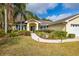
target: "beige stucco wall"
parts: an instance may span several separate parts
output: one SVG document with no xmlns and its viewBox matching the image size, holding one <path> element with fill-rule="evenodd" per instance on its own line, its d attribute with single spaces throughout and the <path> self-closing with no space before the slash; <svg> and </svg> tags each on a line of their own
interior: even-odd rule
<svg viewBox="0 0 79 59">
<path fill-rule="evenodd" d="M 52 25 L 47 28 L 50 30 L 54 30 L 61 31 L 65 31 L 66 29 L 65 28 L 65 24 L 54 24 L 56 25 Z"/>
<path fill-rule="evenodd" d="M 50 30 L 54 30 L 61 31 L 65 31 L 69 33 L 70 33 L 72 29 L 71 28 L 71 24 L 79 24 L 79 17 L 75 18 L 72 19 L 74 20 L 69 19 L 67 19 L 72 21 L 69 21 L 65 24 L 60 24 L 62 23 L 58 24 L 52 25 L 47 28 Z"/>
</svg>

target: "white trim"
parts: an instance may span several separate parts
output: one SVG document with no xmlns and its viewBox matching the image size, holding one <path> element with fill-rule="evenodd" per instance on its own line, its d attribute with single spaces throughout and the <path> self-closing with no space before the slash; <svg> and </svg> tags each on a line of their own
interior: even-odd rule
<svg viewBox="0 0 79 59">
<path fill-rule="evenodd" d="M 35 22 L 28 22 L 27 25 L 27 31 L 30 31 L 30 25 L 28 24 L 33 23 L 37 24 L 36 25 L 36 29 L 34 30 L 39 30 L 39 23 Z"/>
<path fill-rule="evenodd" d="M 36 20 L 33 21 L 35 22 L 42 23 L 40 21 Z M 28 23 L 28 21 L 25 21 L 25 23 Z M 30 20 L 30 22 L 31 22 L 31 21 Z"/>
<path fill-rule="evenodd" d="M 78 17 L 79 17 L 79 13 L 78 15 L 72 17 L 66 20 L 65 22 L 68 22 L 74 18 Z M 74 20 L 75 20 L 76 19 L 74 19 Z"/>
</svg>

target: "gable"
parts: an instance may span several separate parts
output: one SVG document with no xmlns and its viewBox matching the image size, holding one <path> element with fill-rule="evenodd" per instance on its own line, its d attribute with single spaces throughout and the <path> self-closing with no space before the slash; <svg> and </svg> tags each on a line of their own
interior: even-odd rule
<svg viewBox="0 0 79 59">
<path fill-rule="evenodd" d="M 68 22 L 73 21 L 71 22 L 75 21 L 78 21 L 79 15 L 76 15 L 66 20 L 65 22 Z"/>
<path fill-rule="evenodd" d="M 25 21 L 25 23 L 34 22 L 41 23 L 39 21 L 34 19 L 30 19 L 30 20 Z"/>
<path fill-rule="evenodd" d="M 79 16 L 73 19 L 68 21 L 68 24 L 79 24 Z"/>
</svg>

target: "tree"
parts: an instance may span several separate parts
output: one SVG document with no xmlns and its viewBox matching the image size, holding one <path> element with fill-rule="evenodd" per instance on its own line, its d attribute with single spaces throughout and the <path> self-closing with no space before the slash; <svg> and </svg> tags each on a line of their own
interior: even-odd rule
<svg viewBox="0 0 79 59">
<path fill-rule="evenodd" d="M 34 17 L 33 13 L 29 11 L 26 11 L 26 16 L 27 20 L 33 19 Z"/>
<path fill-rule="evenodd" d="M 16 19 L 16 17 L 20 14 L 21 14 L 21 18 L 20 18 L 22 21 L 22 17 L 26 18 L 24 16 L 26 15 L 24 14 L 26 9 L 26 4 L 22 3 L 16 4 L 18 3 L 14 3 L 14 19 Z"/>
<path fill-rule="evenodd" d="M 0 6 L 0 28 L 3 29 L 4 29 L 4 4 L 1 3 Z"/>
<path fill-rule="evenodd" d="M 12 4 L 6 3 L 8 4 L 4 3 L 6 4 L 0 4 L 1 9 L 0 7 L 1 11 L 1 13 L 0 13 L 2 16 L 1 15 L 2 24 L 2 28 L 6 29 L 5 30 L 5 32 L 6 34 L 8 30 L 11 29 L 11 28 L 13 24 L 13 14 L 12 9 L 13 11 L 12 6 Z"/>
<path fill-rule="evenodd" d="M 33 19 L 40 20 L 40 18 L 36 15 L 29 11 L 26 11 L 26 16 L 27 20 Z"/>
<path fill-rule="evenodd" d="M 14 3 L 14 12 L 15 10 L 14 15 L 14 19 L 16 19 L 19 14 L 21 15 L 20 18 L 21 24 L 20 22 L 21 28 L 22 30 L 22 18 L 26 19 L 25 18 L 25 13 L 24 15 L 26 8 L 26 4 L 22 3 L 16 4 L 18 3 Z"/>
<path fill-rule="evenodd" d="M 51 21 L 49 19 L 43 18 L 43 20 Z"/>
<path fill-rule="evenodd" d="M 8 3 L 10 4 L 0 4 L 0 13 L 1 17 L 0 15 L 1 20 L 0 18 L 0 23 L 2 26 L 0 27 L 4 27 L 4 23 L 3 25 L 4 21 L 4 17 L 6 21 L 5 22 L 5 32 L 7 32 L 7 30 L 12 30 L 12 28 L 11 28 L 13 24 L 13 22 L 16 20 L 14 20 L 20 12 L 21 16 L 20 20 L 22 20 L 22 17 L 26 17 L 24 16 L 25 14 L 24 13 L 26 8 L 25 4 L 14 4 Z M 7 24 L 7 22 L 8 22 L 8 23 Z M 8 26 L 8 27 L 7 28 L 7 26 Z"/>
<path fill-rule="evenodd" d="M 36 15 L 34 15 L 34 17 L 36 20 L 40 20 L 40 18 Z"/>
<path fill-rule="evenodd" d="M 7 33 L 7 5 L 5 4 L 0 4 L 0 9 L 1 19 L 1 23 L 2 27 L 1 25 L 2 29 L 5 24 L 4 30 L 5 28 L 5 33 Z M 4 23 L 4 24 L 3 25 L 3 23 Z"/>
</svg>

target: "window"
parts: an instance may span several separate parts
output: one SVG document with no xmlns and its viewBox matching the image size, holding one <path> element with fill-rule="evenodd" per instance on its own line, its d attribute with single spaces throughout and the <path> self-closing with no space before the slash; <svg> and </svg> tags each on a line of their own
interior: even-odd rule
<svg viewBox="0 0 79 59">
<path fill-rule="evenodd" d="M 22 25 L 22 30 L 26 30 L 26 25 Z"/>
<path fill-rule="evenodd" d="M 20 26 L 18 25 L 16 25 L 16 30 L 20 30 Z"/>
<path fill-rule="evenodd" d="M 79 27 L 79 24 L 71 24 L 71 27 Z"/>
</svg>

